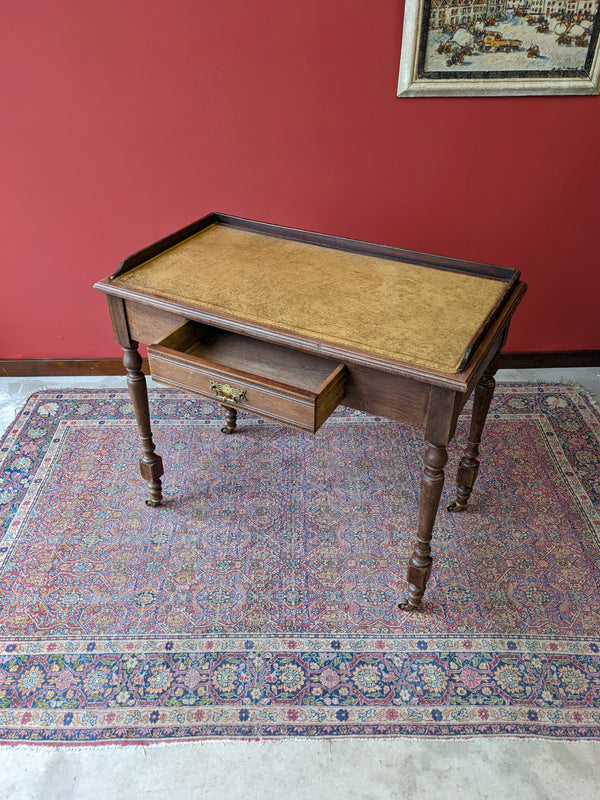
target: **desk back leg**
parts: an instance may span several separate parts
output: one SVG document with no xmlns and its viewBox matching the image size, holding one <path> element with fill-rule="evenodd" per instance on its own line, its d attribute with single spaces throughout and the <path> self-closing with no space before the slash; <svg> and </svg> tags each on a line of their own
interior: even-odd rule
<svg viewBox="0 0 600 800">
<path fill-rule="evenodd" d="M 226 423 L 224 427 L 221 428 L 221 432 L 225 434 L 233 434 L 236 428 L 237 422 L 237 410 L 229 406 L 221 405 L 225 413 L 225 419 Z"/>
<path fill-rule="evenodd" d="M 498 360 L 496 356 L 492 361 L 478 382 L 474 393 L 473 408 L 468 443 L 459 464 L 457 475 L 457 492 L 456 501 L 447 506 L 449 512 L 460 512 L 466 508 L 479 471 L 479 448 L 485 423 L 496 385 L 494 376 L 498 366 Z"/>
<path fill-rule="evenodd" d="M 141 368 L 143 361 L 137 349 L 137 342 L 132 342 L 133 347 L 123 347 L 124 353 L 123 362 L 127 372 L 127 383 L 136 419 L 142 447 L 142 456 L 139 463 L 141 476 L 147 483 L 149 495 L 145 502 L 150 506 L 159 506 L 162 500 L 161 476 L 163 475 L 163 466 L 161 457 L 156 454 L 151 428 L 146 380 Z"/>
</svg>

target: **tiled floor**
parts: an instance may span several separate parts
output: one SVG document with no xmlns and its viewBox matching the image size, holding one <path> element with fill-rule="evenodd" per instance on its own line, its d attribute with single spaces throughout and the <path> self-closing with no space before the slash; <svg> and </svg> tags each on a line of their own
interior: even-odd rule
<svg viewBox="0 0 600 800">
<path fill-rule="evenodd" d="M 489 738 L 458 741 L 386 740 L 332 740 L 264 742 L 234 742 L 212 741 L 190 744 L 109 747 L 63 748 L 36 746 L 0 747 L 0 800 L 144 800 L 153 798 L 187 800 L 219 800 L 226 797 L 268 800 L 327 800 L 350 798 L 354 800 L 410 800 L 427 797 L 439 800 L 545 800 L 575 797 L 584 800 L 600 798 L 600 743 Z M 0 378 L 0 433 L 4 430 L 31 392 L 44 388 L 124 386 L 124 378 Z M 584 385 L 600 403 L 600 369 L 503 371 L 498 380 L 568 381 Z"/>
</svg>

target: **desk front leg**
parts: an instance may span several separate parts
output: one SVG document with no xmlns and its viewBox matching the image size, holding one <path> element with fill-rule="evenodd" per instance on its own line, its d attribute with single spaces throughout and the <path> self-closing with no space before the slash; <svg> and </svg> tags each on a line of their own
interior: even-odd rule
<svg viewBox="0 0 600 800">
<path fill-rule="evenodd" d="M 431 570 L 432 561 L 431 552 L 431 541 L 433 528 L 436 517 L 444 482 L 444 467 L 447 461 L 447 451 L 445 446 L 428 443 L 428 447 L 424 457 L 424 465 L 421 483 L 418 528 L 417 537 L 409 563 L 406 577 L 408 584 L 408 599 L 400 602 L 398 606 L 401 610 L 409 611 L 419 606 L 421 602 Z"/>
<path fill-rule="evenodd" d="M 159 506 L 162 500 L 161 476 L 163 475 L 163 466 L 161 457 L 156 454 L 151 429 L 146 379 L 141 368 L 143 361 L 138 351 L 136 342 L 131 342 L 132 347 L 123 347 L 124 353 L 123 362 L 127 372 L 127 383 L 136 419 L 142 447 L 142 456 L 139 463 L 141 476 L 147 483 L 149 495 L 145 502 L 150 506 Z"/>
</svg>

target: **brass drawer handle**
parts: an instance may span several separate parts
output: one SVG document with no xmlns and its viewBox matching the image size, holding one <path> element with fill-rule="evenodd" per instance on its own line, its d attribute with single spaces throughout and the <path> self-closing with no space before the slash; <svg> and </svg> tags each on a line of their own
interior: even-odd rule
<svg viewBox="0 0 600 800">
<path fill-rule="evenodd" d="M 209 385 L 210 389 L 214 392 L 216 396 L 220 399 L 235 403 L 246 400 L 246 390 L 237 390 L 226 384 L 221 384 L 215 381 L 211 381 Z"/>
</svg>

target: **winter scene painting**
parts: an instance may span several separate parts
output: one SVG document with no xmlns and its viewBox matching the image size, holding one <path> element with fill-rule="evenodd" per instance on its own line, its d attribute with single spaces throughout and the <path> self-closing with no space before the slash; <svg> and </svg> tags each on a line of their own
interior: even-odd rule
<svg viewBox="0 0 600 800">
<path fill-rule="evenodd" d="M 599 0 L 407 0 L 398 95 L 437 94 L 597 94 L 599 89 L 599 61 L 597 48 L 600 23 Z"/>
</svg>

